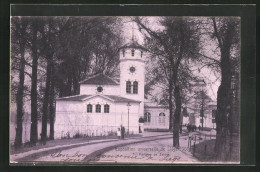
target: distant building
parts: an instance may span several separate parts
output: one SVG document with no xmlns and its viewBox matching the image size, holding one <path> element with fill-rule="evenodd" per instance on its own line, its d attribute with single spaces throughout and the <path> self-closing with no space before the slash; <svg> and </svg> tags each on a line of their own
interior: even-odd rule
<svg viewBox="0 0 260 172">
<path fill-rule="evenodd" d="M 215 115 L 217 107 L 217 104 L 210 99 L 205 102 L 203 106 L 204 112 L 204 116 L 202 121 L 201 112 L 202 107 L 201 102 L 202 100 L 199 98 L 195 96 L 192 97 L 189 102 L 187 109 L 189 117 L 183 119 L 183 124 L 190 124 L 198 126 L 202 126 L 202 122 L 204 122 L 203 123 L 203 127 L 211 128 L 215 128 L 216 127 L 215 122 Z M 206 92 L 206 84 L 203 80 L 199 80 L 197 81 L 191 82 L 191 85 L 189 86 L 193 87 L 193 91 L 194 90 L 190 95 L 198 94 L 203 91 Z"/>
</svg>

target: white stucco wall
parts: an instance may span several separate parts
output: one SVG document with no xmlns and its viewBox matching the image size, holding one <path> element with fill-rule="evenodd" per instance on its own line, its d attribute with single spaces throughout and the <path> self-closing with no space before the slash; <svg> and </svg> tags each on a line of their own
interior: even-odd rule
<svg viewBox="0 0 260 172">
<path fill-rule="evenodd" d="M 143 55 L 141 58 L 141 50 L 137 49 L 135 50 L 135 54 L 136 55 L 132 56 L 131 51 L 131 49 L 125 49 L 125 56 L 123 56 L 122 51 L 121 49 L 120 54 L 120 96 L 139 101 L 141 101 L 139 113 L 139 116 L 143 116 L 144 106 L 144 93 L 145 75 L 145 64 L 144 62 L 145 58 L 145 54 L 143 51 Z M 131 85 L 135 81 L 139 82 L 138 83 L 138 94 L 128 93 L 126 93 L 126 81 L 131 81 Z M 131 66 L 135 67 L 136 71 L 132 74 L 129 70 Z M 131 92 L 133 92 L 133 87 L 132 85 Z"/>
<path fill-rule="evenodd" d="M 145 107 L 144 113 L 149 112 L 151 115 L 151 122 L 149 123 L 150 122 L 145 122 L 144 125 L 144 129 L 168 129 L 169 127 L 169 112 L 168 108 L 163 108 L 157 107 L 159 108 L 153 107 Z M 164 123 L 160 123 L 159 120 L 160 117 L 159 116 L 160 113 L 165 113 L 165 118 Z"/>
<path fill-rule="evenodd" d="M 120 95 L 120 85 L 91 85 L 81 84 L 80 87 L 80 94 L 83 95 L 93 95 L 97 94 L 110 95 Z M 97 93 L 97 88 L 98 86 L 102 86 L 103 88 L 103 92 L 99 93 L 98 91 Z"/>
<path fill-rule="evenodd" d="M 66 101 L 58 100 L 56 103 L 56 109 L 55 132 L 55 139 L 67 136 L 69 132 L 70 137 L 72 137 L 77 133 L 85 135 L 92 136 L 109 135 L 109 133 L 116 133 L 118 127 L 122 124 L 127 132 L 128 126 L 128 110 L 127 103 L 117 103 L 101 97 L 94 97 L 90 99 L 83 102 L 77 101 Z M 135 134 L 139 132 L 138 118 L 139 110 L 139 103 L 131 103 L 129 110 L 129 132 Z M 95 105 L 100 103 L 101 107 L 101 113 L 95 113 Z M 93 107 L 92 113 L 87 113 L 87 104 L 91 103 Z M 104 113 L 104 104 L 108 104 L 110 107 L 109 113 Z"/>
</svg>

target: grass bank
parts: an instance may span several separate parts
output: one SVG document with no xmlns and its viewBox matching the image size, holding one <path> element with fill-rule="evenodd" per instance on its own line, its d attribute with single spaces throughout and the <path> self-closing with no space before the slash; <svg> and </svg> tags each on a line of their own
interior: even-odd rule
<svg viewBox="0 0 260 172">
<path fill-rule="evenodd" d="M 216 157 L 216 155 L 214 151 L 215 143 L 216 140 L 214 139 L 210 140 L 207 140 L 203 142 L 196 144 L 195 149 L 195 154 L 192 146 L 192 152 L 197 159 L 203 162 L 211 162 L 218 161 Z M 233 150 L 231 154 L 231 157 L 230 162 L 239 162 L 240 160 L 240 150 L 239 137 L 237 136 L 236 135 L 233 139 Z M 229 150 L 229 144 L 227 144 L 227 150 Z M 229 143 L 229 140 L 227 140 L 227 143 Z"/>
</svg>

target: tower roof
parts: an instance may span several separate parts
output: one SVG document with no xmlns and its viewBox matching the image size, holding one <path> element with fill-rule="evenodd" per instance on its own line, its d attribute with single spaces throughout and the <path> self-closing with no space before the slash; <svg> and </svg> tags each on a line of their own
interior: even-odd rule
<svg viewBox="0 0 260 172">
<path fill-rule="evenodd" d="M 97 85 L 119 85 L 119 83 L 113 79 L 109 77 L 104 74 L 100 73 L 102 74 L 93 75 L 95 76 L 86 79 L 78 83 L 82 84 Z"/>
<path fill-rule="evenodd" d="M 118 49 L 128 48 L 132 48 L 145 50 L 146 52 L 146 49 L 136 41 L 135 40 L 131 40 L 131 41 L 127 43 Z"/>
</svg>

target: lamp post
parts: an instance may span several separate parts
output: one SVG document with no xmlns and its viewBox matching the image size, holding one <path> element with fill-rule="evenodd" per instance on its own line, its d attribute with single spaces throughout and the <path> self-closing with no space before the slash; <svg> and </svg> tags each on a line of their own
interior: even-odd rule
<svg viewBox="0 0 260 172">
<path fill-rule="evenodd" d="M 128 103 L 127 105 L 128 109 L 128 132 L 127 132 L 129 136 L 129 112 L 130 106 L 131 106 L 129 102 Z"/>
</svg>

